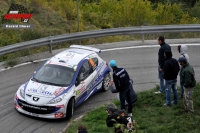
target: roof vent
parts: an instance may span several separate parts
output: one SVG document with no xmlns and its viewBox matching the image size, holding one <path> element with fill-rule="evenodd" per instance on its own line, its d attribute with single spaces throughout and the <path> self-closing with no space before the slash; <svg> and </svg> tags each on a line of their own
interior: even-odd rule
<svg viewBox="0 0 200 133">
<path fill-rule="evenodd" d="M 99 49 L 87 46 L 79 45 L 71 45 L 70 48 L 75 48 L 88 50 L 96 52 L 101 53 L 101 50 Z"/>
<path fill-rule="evenodd" d="M 59 62 L 66 63 L 64 60 L 59 60 Z"/>
</svg>

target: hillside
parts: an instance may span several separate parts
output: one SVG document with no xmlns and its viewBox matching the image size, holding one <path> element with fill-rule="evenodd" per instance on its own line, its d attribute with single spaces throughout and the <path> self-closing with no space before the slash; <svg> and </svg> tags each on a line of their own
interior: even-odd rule
<svg viewBox="0 0 200 133">
<path fill-rule="evenodd" d="M 97 29 L 115 28 L 132 26 L 153 25 L 183 24 L 199 24 L 200 13 L 199 2 L 193 2 L 193 5 L 184 8 L 187 3 L 182 0 L 182 3 L 176 2 L 164 2 L 157 0 L 79 0 L 80 31 L 85 31 Z M 13 30 L 11 29 L 0 29 L 0 47 L 9 45 L 24 41 L 31 40 L 52 35 L 58 35 L 60 34 L 78 32 L 78 26 L 76 4 L 76 0 L 0 0 L 0 15 L 3 17 L 7 12 L 11 4 L 11 3 L 23 5 L 25 7 L 31 12 L 33 13 L 33 18 L 27 23 L 34 24 L 34 29 Z M 137 36 L 118 36 L 116 37 L 107 37 L 95 39 L 86 39 L 81 42 L 84 44 L 89 44 L 109 42 L 128 40 L 138 38 Z M 170 0 L 173 1 L 179 1 L 177 0 Z M 3 58 L 4 60 L 8 58 Z"/>
</svg>

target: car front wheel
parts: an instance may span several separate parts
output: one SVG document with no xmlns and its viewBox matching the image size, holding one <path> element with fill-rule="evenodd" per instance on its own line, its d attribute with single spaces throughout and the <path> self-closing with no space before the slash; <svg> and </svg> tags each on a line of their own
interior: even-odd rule
<svg viewBox="0 0 200 133">
<path fill-rule="evenodd" d="M 75 102 L 74 98 L 71 98 L 69 102 L 68 102 L 66 115 L 66 119 L 68 119 L 68 120 L 72 117 L 74 112 Z"/>
<path fill-rule="evenodd" d="M 107 91 L 109 88 L 109 86 L 111 78 L 110 73 L 107 73 L 104 78 L 103 80 L 102 89 L 103 91 Z"/>
</svg>

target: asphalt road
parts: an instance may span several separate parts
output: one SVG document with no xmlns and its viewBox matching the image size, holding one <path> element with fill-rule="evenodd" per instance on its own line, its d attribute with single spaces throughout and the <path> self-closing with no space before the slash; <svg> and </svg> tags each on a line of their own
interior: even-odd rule
<svg viewBox="0 0 200 133">
<path fill-rule="evenodd" d="M 0 132 L 3 133 L 57 133 L 63 130 L 63 128 L 67 125 L 68 121 L 66 120 L 54 120 L 40 119 L 27 116 L 23 115 L 19 113 L 14 109 L 13 98 L 19 86 L 30 78 L 34 71 L 38 69 L 43 62 L 35 63 L 23 66 L 0 72 L 0 118 Z M 160 47 L 149 47 L 151 48 L 131 49 L 118 50 L 112 51 L 102 52 L 100 55 L 102 58 L 109 62 L 109 60 L 114 59 L 117 61 L 118 66 L 126 68 L 130 76 L 134 81 L 134 88 L 137 92 L 150 89 L 154 87 L 158 84 L 157 71 L 157 52 Z M 107 103 L 116 98 L 116 94 L 113 94 L 109 91 L 105 92 L 100 92 L 96 94 L 90 98 L 76 109 L 74 118 L 75 118 L 89 110 L 105 103 Z M 200 82 L 200 60 L 199 56 L 200 46 L 190 46 L 188 52 L 190 59 L 190 64 L 194 67 L 196 74 L 196 79 Z M 176 50 L 176 47 L 172 47 L 174 57 L 178 58 L 179 55 Z M 160 103 L 161 105 L 164 103 Z"/>
</svg>

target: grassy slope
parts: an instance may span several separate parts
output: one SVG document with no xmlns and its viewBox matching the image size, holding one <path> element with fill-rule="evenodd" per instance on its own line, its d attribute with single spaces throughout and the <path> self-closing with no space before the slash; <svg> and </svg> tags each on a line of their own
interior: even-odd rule
<svg viewBox="0 0 200 133">
<path fill-rule="evenodd" d="M 200 131 L 200 111 L 199 113 L 200 105 L 200 84 L 198 84 L 194 91 L 194 96 L 193 96 L 195 112 L 194 114 L 185 112 L 183 108 L 183 104 L 182 99 L 179 100 L 178 105 L 174 105 L 170 107 L 167 107 L 163 106 L 163 105 L 165 101 L 165 96 L 163 95 L 155 95 L 153 92 L 159 88 L 155 88 L 149 91 L 140 92 L 138 95 L 138 101 L 136 106 L 134 107 L 133 112 L 133 117 L 140 127 L 139 130 L 144 132 L 151 133 L 199 133 Z M 89 133 L 113 133 L 113 128 L 109 128 L 107 127 L 105 122 L 107 115 L 105 111 L 105 106 L 102 106 L 89 112 L 79 121 L 77 122 L 72 122 L 71 126 L 67 129 L 66 133 L 74 133 L 77 129 L 78 125 L 83 124 L 87 126 Z M 119 101 L 115 101 L 116 104 L 119 108 Z"/>
</svg>

